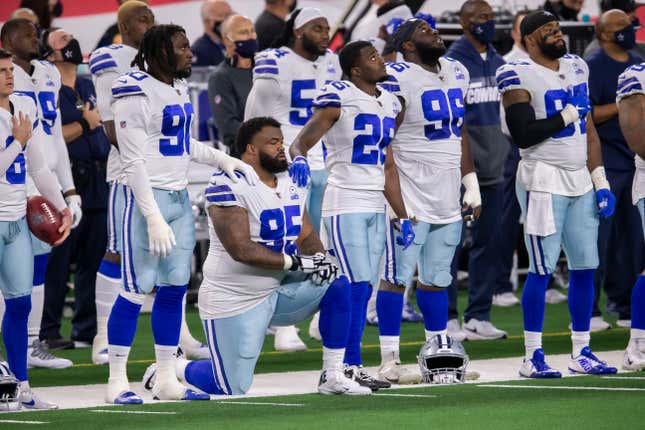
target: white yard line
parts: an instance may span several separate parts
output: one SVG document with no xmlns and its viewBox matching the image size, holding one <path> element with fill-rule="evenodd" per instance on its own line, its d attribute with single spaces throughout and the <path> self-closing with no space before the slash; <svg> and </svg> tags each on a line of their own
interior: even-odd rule
<svg viewBox="0 0 645 430">
<path fill-rule="evenodd" d="M 645 380 L 645 377 L 631 376 L 603 376 L 600 378 L 604 379 L 623 380 Z"/>
<path fill-rule="evenodd" d="M 402 397 L 421 398 L 430 398 L 437 397 L 437 395 L 412 394 L 391 393 L 377 393 L 372 395 L 376 396 L 380 396 L 397 397 Z"/>
<path fill-rule="evenodd" d="M 165 415 L 176 415 L 178 412 L 166 411 L 142 411 L 126 410 L 112 409 L 106 410 L 98 409 L 94 409 L 89 412 L 102 413 L 106 413 L 129 414 L 142 414 Z"/>
<path fill-rule="evenodd" d="M 531 385 L 521 385 L 499 384 L 483 384 L 476 386 L 483 388 L 493 387 L 494 388 L 511 388 L 545 390 L 551 389 L 556 390 L 578 390 L 601 391 L 645 391 L 645 388 L 614 387 L 599 387 L 577 386 L 553 386 Z"/>
<path fill-rule="evenodd" d="M 306 405 L 302 403 L 282 403 L 262 402 L 258 402 L 236 401 L 218 401 L 217 403 L 221 404 L 234 405 L 252 405 L 271 406 L 294 407 L 301 407 Z"/>
<path fill-rule="evenodd" d="M 49 424 L 49 422 L 41 421 L 31 421 L 11 420 L 6 420 L 0 419 L 0 423 L 15 424 L 25 424 L 32 425 Z"/>
</svg>

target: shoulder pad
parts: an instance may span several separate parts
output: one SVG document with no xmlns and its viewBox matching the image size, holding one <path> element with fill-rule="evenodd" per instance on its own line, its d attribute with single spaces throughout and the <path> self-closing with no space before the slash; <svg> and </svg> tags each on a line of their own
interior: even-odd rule
<svg viewBox="0 0 645 430">
<path fill-rule="evenodd" d="M 241 195 L 243 194 L 246 181 L 242 180 L 235 183 L 223 170 L 217 170 L 211 177 L 208 185 L 204 192 L 204 197 L 207 204 L 214 204 L 220 206 L 228 206 L 241 205 Z M 240 179 L 242 175 L 236 172 L 236 174 Z"/>
<path fill-rule="evenodd" d="M 132 71 L 120 76 L 120 77 L 115 80 L 112 86 L 112 96 L 115 98 L 119 98 L 138 95 L 146 95 L 142 83 L 145 79 L 149 79 L 150 77 L 147 73 L 140 71 Z"/>
<path fill-rule="evenodd" d="M 335 107 L 340 108 L 343 95 L 343 92 L 347 93 L 347 89 L 351 87 L 346 81 L 330 81 L 323 86 L 319 91 L 312 105 L 315 108 Z"/>
<path fill-rule="evenodd" d="M 255 59 L 255 63 L 253 73 L 255 77 L 261 76 L 259 77 L 275 78 L 276 75 L 279 75 L 279 64 L 281 58 L 289 54 L 289 51 L 278 49 L 267 49 L 256 54 Z"/>
<path fill-rule="evenodd" d="M 378 86 L 383 89 L 389 92 L 395 93 L 399 93 L 401 90 L 400 83 L 395 73 L 391 74 L 388 74 L 388 78 L 387 81 L 379 83 Z M 387 71 L 390 71 L 389 65 Z"/>
<path fill-rule="evenodd" d="M 506 64 L 501 66 L 497 69 L 496 76 L 496 81 L 499 91 L 501 92 L 507 89 L 511 86 L 521 86 L 520 76 L 517 71 L 515 65 L 511 63 Z"/>
<path fill-rule="evenodd" d="M 386 64 L 386 69 L 389 73 L 389 71 L 393 72 L 393 74 L 398 73 L 398 74 L 403 73 L 408 70 L 410 70 L 410 66 L 408 63 L 404 62 L 389 62 L 387 63 Z"/>
<path fill-rule="evenodd" d="M 630 95 L 637 94 L 644 94 L 643 81 L 645 75 L 641 76 L 643 71 L 645 71 L 645 63 L 640 63 L 642 64 L 633 65 L 626 69 L 618 78 L 617 91 L 617 98 L 621 99 Z"/>
<path fill-rule="evenodd" d="M 565 54 L 562 58 L 574 60 L 581 60 L 582 62 L 582 58 L 574 54 Z"/>
<path fill-rule="evenodd" d="M 111 52 L 121 47 L 121 45 L 110 45 L 109 47 L 105 47 L 99 48 L 93 52 L 90 57 L 89 63 L 90 73 L 97 75 L 103 73 L 112 69 L 117 69 L 117 64 Z"/>
</svg>

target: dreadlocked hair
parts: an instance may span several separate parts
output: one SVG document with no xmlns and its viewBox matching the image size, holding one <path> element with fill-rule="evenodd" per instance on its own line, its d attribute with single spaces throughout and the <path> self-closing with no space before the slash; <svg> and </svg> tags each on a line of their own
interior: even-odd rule
<svg viewBox="0 0 645 430">
<path fill-rule="evenodd" d="M 294 25 L 296 17 L 298 16 L 302 9 L 298 9 L 292 12 L 285 24 L 282 33 L 277 36 L 271 43 L 269 46 L 271 48 L 279 48 L 285 46 L 292 47 L 294 40 Z"/>
<path fill-rule="evenodd" d="M 151 68 L 157 68 L 167 75 L 174 76 L 177 66 L 176 58 L 172 41 L 172 37 L 178 33 L 185 33 L 184 27 L 172 24 L 164 24 L 162 25 L 156 25 L 147 30 L 142 40 L 138 51 L 130 66 L 137 66 L 141 71 L 149 72 Z"/>
</svg>

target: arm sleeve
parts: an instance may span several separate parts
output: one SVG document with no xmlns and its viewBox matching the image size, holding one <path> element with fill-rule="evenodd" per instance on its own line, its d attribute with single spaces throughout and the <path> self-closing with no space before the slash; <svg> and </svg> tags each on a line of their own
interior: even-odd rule
<svg viewBox="0 0 645 430">
<path fill-rule="evenodd" d="M 229 80 L 223 78 L 218 74 L 213 74 L 209 80 L 208 90 L 211 109 L 216 126 L 220 133 L 221 140 L 229 147 L 231 147 L 235 139 L 236 134 L 243 119 L 245 113 L 239 111 L 240 107 L 240 101 L 236 99 L 233 89 Z"/>
<path fill-rule="evenodd" d="M 21 153 L 22 149 L 21 144 L 14 140 L 12 140 L 10 144 L 4 149 L 0 150 L 0 175 L 4 175 L 9 168 L 13 163 L 17 156 Z"/>
<path fill-rule="evenodd" d="M 117 99 L 113 104 L 114 120 L 119 123 L 124 120 L 125 127 L 117 127 L 116 132 L 119 145 L 122 166 L 128 185 L 132 190 L 140 210 L 145 217 L 160 212 L 159 208 L 154 198 L 153 192 L 145 166 L 145 148 L 147 140 L 147 135 L 145 118 L 150 109 L 147 98 L 142 96 L 132 96 Z"/>
<path fill-rule="evenodd" d="M 198 163 L 210 165 L 216 167 L 218 167 L 221 160 L 225 157 L 229 157 L 227 154 L 197 140 L 191 137 L 191 144 L 190 156 L 191 160 Z"/>
<path fill-rule="evenodd" d="M 274 108 L 275 100 L 280 95 L 280 85 L 275 79 L 255 79 L 247 100 L 244 116 L 245 120 L 256 117 L 261 116 L 271 115 Z"/>
<path fill-rule="evenodd" d="M 58 154 L 58 161 L 54 170 L 63 191 L 66 192 L 75 188 L 71 171 L 71 166 L 67 147 L 62 132 L 61 113 L 60 109 L 57 109 L 57 117 L 52 132 L 53 138 L 57 148 Z"/>
<path fill-rule="evenodd" d="M 28 161 L 27 168 L 29 174 L 39 192 L 46 198 L 51 201 L 60 212 L 67 207 L 59 188 L 56 178 L 52 172 L 48 169 L 45 158 L 41 149 L 42 141 L 41 134 L 35 134 L 30 140 L 26 148 L 26 153 Z"/>
<path fill-rule="evenodd" d="M 109 71 L 95 76 L 95 86 L 97 98 L 97 105 L 99 112 L 102 121 L 110 121 L 114 119 L 114 116 L 111 109 L 112 98 L 111 95 L 111 89 L 113 81 L 118 77 L 118 73 L 115 71 Z"/>
<path fill-rule="evenodd" d="M 541 143 L 561 130 L 565 127 L 564 120 L 560 112 L 544 119 L 536 120 L 534 110 L 530 103 L 516 103 L 505 109 L 506 117 L 506 122 L 514 143 L 519 147 L 524 149 Z"/>
</svg>

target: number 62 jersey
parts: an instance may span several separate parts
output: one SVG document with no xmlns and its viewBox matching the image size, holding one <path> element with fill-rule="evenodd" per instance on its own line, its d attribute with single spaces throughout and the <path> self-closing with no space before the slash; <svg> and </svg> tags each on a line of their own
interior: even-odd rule
<svg viewBox="0 0 645 430">
<path fill-rule="evenodd" d="M 189 98 L 187 86 L 185 80 L 175 80 L 173 87 L 141 71 L 134 71 L 121 76 L 114 81 L 112 88 L 114 120 L 121 158 L 124 173 L 132 163 L 144 162 L 151 186 L 155 188 L 174 191 L 183 190 L 187 185 L 187 175 L 190 159 L 190 130 L 193 113 L 193 108 Z"/>
</svg>

